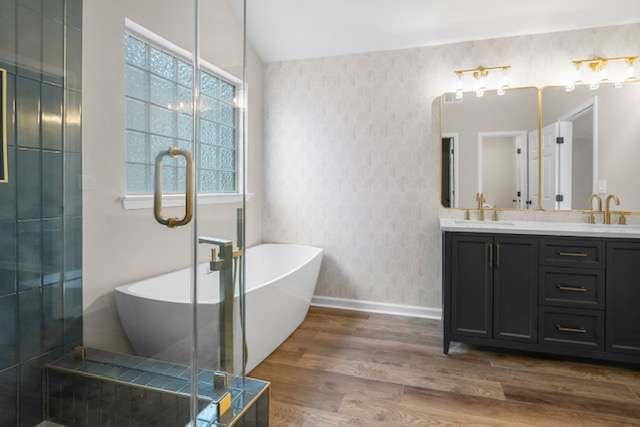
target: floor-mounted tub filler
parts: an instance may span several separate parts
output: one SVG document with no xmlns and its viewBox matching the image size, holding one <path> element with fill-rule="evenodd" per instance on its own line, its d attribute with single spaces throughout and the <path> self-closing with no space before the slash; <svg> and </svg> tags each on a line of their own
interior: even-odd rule
<svg viewBox="0 0 640 427">
<path fill-rule="evenodd" d="M 246 300 L 247 372 L 249 372 L 278 347 L 303 321 L 308 311 L 317 281 L 324 250 L 315 247 L 289 244 L 263 244 L 247 249 L 246 254 Z M 121 323 L 137 355 L 189 365 L 193 311 L 191 295 L 191 270 L 187 268 L 119 287 L 115 291 L 116 304 Z M 218 296 L 218 273 L 209 271 L 209 263 L 199 264 L 198 297 L 198 353 L 200 366 L 204 368 L 217 368 L 218 352 L 218 313 L 220 302 Z M 237 292 L 235 298 L 235 368 L 241 367 L 241 339 Z"/>
</svg>

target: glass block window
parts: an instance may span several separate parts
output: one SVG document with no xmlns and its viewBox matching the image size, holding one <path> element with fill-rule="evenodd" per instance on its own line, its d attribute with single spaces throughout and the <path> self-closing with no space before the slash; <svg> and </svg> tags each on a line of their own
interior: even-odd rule
<svg viewBox="0 0 640 427">
<path fill-rule="evenodd" d="M 203 193 L 237 193 L 237 121 L 234 99 L 236 95 L 236 86 L 210 71 L 203 68 L 200 73 L 201 102 L 199 140 L 195 147 L 193 143 L 192 83 L 194 74 L 192 65 L 180 57 L 131 34 L 126 33 L 124 43 L 125 47 L 125 90 L 126 186 L 127 194 L 152 194 L 155 170 L 154 165 L 157 154 L 175 145 L 190 151 L 198 150 L 199 174 L 198 192 Z M 183 158 L 176 159 L 164 158 L 164 192 L 177 193 L 185 191 L 186 166 Z"/>
</svg>

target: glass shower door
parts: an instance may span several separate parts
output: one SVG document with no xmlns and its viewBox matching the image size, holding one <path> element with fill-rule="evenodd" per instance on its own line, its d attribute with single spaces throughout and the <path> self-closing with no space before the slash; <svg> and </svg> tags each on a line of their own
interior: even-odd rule
<svg viewBox="0 0 640 427">
<path fill-rule="evenodd" d="M 244 227 L 251 204 L 246 202 L 246 76 L 243 17 L 224 0 L 133 0 L 122 2 L 67 0 L 0 0 L 1 163 L 0 176 L 0 322 L 4 330 L 0 338 L 0 426 L 37 425 L 46 420 L 63 425 L 192 425 L 231 422 L 257 398 L 255 384 L 245 381 L 244 275 L 245 243 L 256 241 L 255 227 L 248 234 Z"/>
<path fill-rule="evenodd" d="M 248 425 L 259 424 L 258 419 L 266 420 L 265 410 L 259 417 L 255 402 L 264 394 L 264 383 L 246 378 L 247 344 L 246 339 L 246 267 L 247 247 L 257 241 L 253 205 L 246 199 L 249 176 L 247 157 L 249 146 L 247 138 L 247 102 L 248 92 L 245 50 L 244 9 L 241 2 L 229 2 L 225 0 L 200 0 L 198 18 L 198 99 L 199 113 L 195 118 L 198 131 L 197 155 L 200 160 L 200 168 L 197 173 L 197 197 L 198 201 L 196 222 L 198 270 L 196 316 L 197 344 L 197 365 L 206 373 L 205 377 L 214 376 L 213 390 L 203 385 L 202 393 L 212 392 L 219 399 L 220 392 L 229 394 L 231 405 L 226 413 L 220 414 L 225 408 L 217 408 L 218 425 L 227 425 L 243 417 Z M 216 419 L 206 409 L 198 420 L 206 423 Z M 247 228 L 247 217 L 251 221 Z"/>
</svg>

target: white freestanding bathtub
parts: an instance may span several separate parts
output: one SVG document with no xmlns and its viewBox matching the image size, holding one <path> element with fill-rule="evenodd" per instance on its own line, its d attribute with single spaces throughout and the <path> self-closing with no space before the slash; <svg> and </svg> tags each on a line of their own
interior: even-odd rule
<svg viewBox="0 0 640 427">
<path fill-rule="evenodd" d="M 263 244 L 247 249 L 246 254 L 246 332 L 248 352 L 247 372 L 253 369 L 282 343 L 300 324 L 306 316 L 317 281 L 323 253 L 322 249 L 309 246 L 286 244 Z M 193 320 L 193 307 L 190 295 L 192 270 L 188 268 L 119 287 L 115 291 L 116 304 L 121 323 L 136 353 L 142 356 L 185 364 L 189 364 L 191 355 L 191 335 Z M 218 352 L 218 330 L 219 286 L 218 273 L 209 273 L 209 263 L 202 263 L 198 269 L 198 348 L 199 366 L 205 368 L 217 368 Z M 236 292 L 234 329 L 235 343 L 234 371 L 239 372 L 241 368 L 241 331 L 239 319 L 239 298 Z"/>
</svg>

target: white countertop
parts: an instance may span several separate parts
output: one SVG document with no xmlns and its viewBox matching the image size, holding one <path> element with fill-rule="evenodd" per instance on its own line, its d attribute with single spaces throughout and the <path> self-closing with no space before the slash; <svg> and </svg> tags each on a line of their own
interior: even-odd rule
<svg viewBox="0 0 640 427">
<path fill-rule="evenodd" d="M 447 218 L 440 218 L 440 227 L 442 231 L 484 233 L 524 234 L 529 235 L 543 235 L 589 237 L 616 238 L 640 238 L 640 226 L 636 225 L 622 225 L 614 224 L 610 225 L 579 223 L 550 222 L 536 221 L 488 221 L 466 220 Z"/>
</svg>

